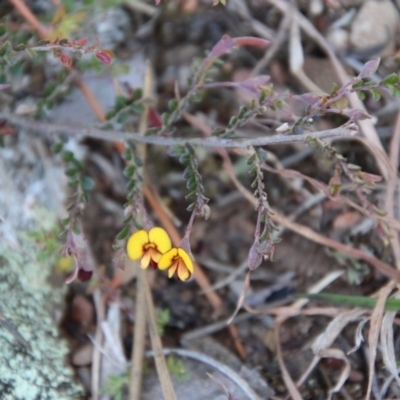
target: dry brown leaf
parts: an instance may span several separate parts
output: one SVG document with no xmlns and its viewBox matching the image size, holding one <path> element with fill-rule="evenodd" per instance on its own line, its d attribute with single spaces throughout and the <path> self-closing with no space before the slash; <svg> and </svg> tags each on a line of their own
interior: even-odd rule
<svg viewBox="0 0 400 400">
<path fill-rule="evenodd" d="M 345 364 L 342 370 L 337 382 L 335 386 L 330 389 L 328 393 L 328 399 L 330 400 L 332 398 L 333 394 L 339 392 L 348 378 L 351 370 L 351 366 L 348 359 L 342 350 L 338 349 L 327 349 L 329 350 L 324 350 L 319 353 L 321 358 L 333 358 L 342 360 Z"/>
<path fill-rule="evenodd" d="M 392 291 L 394 287 L 394 282 L 390 282 L 389 284 L 384 287 L 379 291 L 377 299 L 377 303 L 373 311 L 371 316 L 370 329 L 368 337 L 369 351 L 369 375 L 367 391 L 365 399 L 369 400 L 370 398 L 375 370 L 375 365 L 377 350 L 379 336 L 382 324 L 382 321 L 384 313 L 384 309 L 386 301 Z"/>
</svg>

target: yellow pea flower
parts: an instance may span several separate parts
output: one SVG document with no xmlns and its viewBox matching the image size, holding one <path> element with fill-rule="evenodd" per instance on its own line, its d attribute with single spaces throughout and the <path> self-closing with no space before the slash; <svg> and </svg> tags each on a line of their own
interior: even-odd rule
<svg viewBox="0 0 400 400">
<path fill-rule="evenodd" d="M 127 252 L 128 256 L 132 261 L 141 258 L 140 265 L 142 269 L 146 269 L 150 265 L 154 268 L 156 268 L 162 255 L 171 249 L 171 241 L 166 231 L 159 227 L 153 227 L 148 232 L 145 230 L 140 230 L 134 233 L 129 239 L 127 243 Z"/>
<path fill-rule="evenodd" d="M 158 268 L 161 270 L 169 269 L 168 272 L 168 277 L 170 278 L 176 273 L 179 279 L 183 281 L 188 280 L 191 276 L 194 270 L 193 263 L 189 255 L 184 249 L 180 248 L 172 248 L 164 254 L 161 257 L 158 262 Z"/>
</svg>

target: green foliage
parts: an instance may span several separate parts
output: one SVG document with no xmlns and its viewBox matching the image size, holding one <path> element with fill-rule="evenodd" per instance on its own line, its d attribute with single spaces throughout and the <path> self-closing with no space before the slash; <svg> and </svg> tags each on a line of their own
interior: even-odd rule
<svg viewBox="0 0 400 400">
<path fill-rule="evenodd" d="M 183 173 L 184 179 L 186 180 L 189 193 L 185 198 L 189 200 L 195 200 L 187 207 L 188 211 L 196 211 L 206 218 L 207 218 L 209 212 L 207 204 L 209 200 L 204 194 L 205 193 L 205 189 L 203 185 L 202 177 L 198 169 L 198 162 L 196 157 L 194 148 L 188 144 L 184 146 L 175 146 L 171 151 L 171 155 L 177 157 L 181 163 L 186 167 Z"/>
<path fill-rule="evenodd" d="M 142 184 L 143 180 L 142 173 L 142 169 L 143 165 L 142 161 L 137 153 L 136 144 L 132 141 L 126 142 L 126 148 L 122 155 L 125 162 L 125 167 L 123 173 L 127 180 L 126 189 L 127 187 L 127 201 L 124 206 L 125 212 L 123 227 L 116 237 L 116 240 L 113 246 L 114 249 L 120 251 L 125 247 L 125 243 L 128 236 L 132 229 L 132 224 L 137 229 L 141 228 L 136 221 L 137 220 L 137 216 L 143 212 L 142 195 Z M 125 106 L 120 103 L 122 108 Z"/>
<path fill-rule="evenodd" d="M 72 151 L 65 149 L 64 142 L 60 141 L 54 145 L 53 149 L 54 153 L 60 155 L 65 164 L 65 174 L 68 178 L 68 185 L 72 191 L 67 208 L 71 217 L 65 220 L 67 225 L 66 228 L 67 230 L 71 229 L 78 233 L 79 229 L 78 219 L 82 212 L 89 198 L 89 192 L 94 189 L 95 184 L 91 177 L 85 175 L 83 163 L 77 159 Z"/>
<path fill-rule="evenodd" d="M 27 238 L 31 239 L 37 248 L 36 259 L 38 263 L 49 263 L 53 265 L 59 264 L 62 258 L 63 258 L 60 253 L 62 248 L 59 237 L 60 237 L 61 230 L 59 226 L 55 225 L 53 229 L 49 230 L 44 228 L 40 228 L 34 231 L 30 231 L 26 233 Z"/>
<path fill-rule="evenodd" d="M 144 108 L 143 107 L 144 100 L 142 97 L 142 92 L 139 88 L 133 91 L 133 92 L 130 98 L 119 96 L 116 99 L 114 107 L 108 111 L 106 116 L 107 124 L 111 127 L 117 127 L 131 121 L 132 117 L 136 117 L 142 113 Z"/>
<path fill-rule="evenodd" d="M 157 315 L 157 324 L 158 334 L 161 336 L 165 335 L 164 334 L 165 328 L 168 323 L 170 319 L 170 313 L 169 309 L 164 309 L 160 311 L 159 311 Z"/>
<path fill-rule="evenodd" d="M 102 394 L 108 394 L 112 396 L 114 400 L 122 400 L 124 397 L 124 392 L 126 391 L 129 384 L 129 376 L 127 371 L 124 375 L 112 375 L 108 377 L 108 381 L 106 385 L 101 390 Z"/>
<path fill-rule="evenodd" d="M 321 300 L 340 305 L 340 306 L 347 307 L 375 308 L 378 299 L 364 296 L 357 296 L 337 294 L 325 293 L 320 293 L 318 294 L 311 294 L 299 295 L 299 297 L 305 297 L 307 298 Z M 385 303 L 384 309 L 387 311 L 400 311 L 400 299 L 387 299 Z"/>
<path fill-rule="evenodd" d="M 189 375 L 182 361 L 173 356 L 169 356 L 166 358 L 166 362 L 168 370 L 175 378 L 178 381 L 183 381 L 189 379 Z"/>
</svg>

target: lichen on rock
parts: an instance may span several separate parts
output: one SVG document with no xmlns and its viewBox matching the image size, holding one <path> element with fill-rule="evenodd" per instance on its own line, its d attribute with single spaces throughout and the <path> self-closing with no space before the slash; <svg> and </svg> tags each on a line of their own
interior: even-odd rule
<svg viewBox="0 0 400 400">
<path fill-rule="evenodd" d="M 66 342 L 60 337 L 50 312 L 62 299 L 62 290 L 53 288 L 44 282 L 39 289 L 36 281 L 33 286 L 24 275 L 24 270 L 29 270 L 39 275 L 47 275 L 42 266 L 36 262 L 34 255 L 26 254 L 8 246 L 0 241 L 0 348 L 0 399 L 5 400 L 67 400 L 82 399 L 84 393 L 81 385 L 76 382 L 72 370 L 67 364 L 66 360 L 68 349 Z M 9 328 L 11 323 L 15 330 Z M 19 334 L 22 340 L 18 340 Z"/>
</svg>

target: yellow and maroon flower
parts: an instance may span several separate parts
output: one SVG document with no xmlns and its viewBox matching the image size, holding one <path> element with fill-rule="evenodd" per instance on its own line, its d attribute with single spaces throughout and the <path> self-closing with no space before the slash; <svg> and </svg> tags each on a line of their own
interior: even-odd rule
<svg viewBox="0 0 400 400">
<path fill-rule="evenodd" d="M 194 269 L 192 260 L 188 254 L 185 250 L 179 247 L 180 248 L 173 248 L 168 251 L 162 255 L 158 262 L 158 269 L 163 270 L 168 269 L 168 277 L 170 278 L 176 273 L 178 278 L 183 281 L 185 281 L 189 279 L 193 273 Z"/>
<path fill-rule="evenodd" d="M 150 265 L 154 268 L 156 268 L 162 255 L 171 249 L 171 241 L 166 231 L 159 227 L 154 227 L 147 232 L 146 230 L 140 230 L 134 233 L 129 239 L 127 243 L 127 252 L 128 256 L 132 261 L 141 258 L 140 265 L 142 269 L 146 269 Z"/>
</svg>

